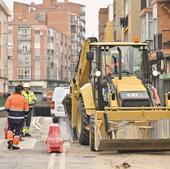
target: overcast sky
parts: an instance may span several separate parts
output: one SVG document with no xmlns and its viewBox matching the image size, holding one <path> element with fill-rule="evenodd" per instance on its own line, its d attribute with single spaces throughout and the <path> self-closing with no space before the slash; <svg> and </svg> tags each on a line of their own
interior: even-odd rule
<svg viewBox="0 0 170 169">
<path fill-rule="evenodd" d="M 86 5 L 86 37 L 93 36 L 99 37 L 98 36 L 98 14 L 99 8 L 103 7 L 107 7 L 110 4 L 112 4 L 113 0 L 69 0 L 70 2 L 74 2 L 79 3 L 85 5 Z M 25 3 L 29 3 L 33 1 L 33 2 L 37 3 L 41 3 L 43 1 L 41 0 L 4 0 L 8 7 L 9 5 L 11 10 L 12 8 L 13 1 L 16 1 Z M 63 0 L 59 0 L 57 1 L 61 1 Z"/>
</svg>

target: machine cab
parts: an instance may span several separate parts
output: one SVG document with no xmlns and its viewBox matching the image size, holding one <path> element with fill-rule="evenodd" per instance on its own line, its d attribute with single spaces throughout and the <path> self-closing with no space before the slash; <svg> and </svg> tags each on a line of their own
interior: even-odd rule
<svg viewBox="0 0 170 169">
<path fill-rule="evenodd" d="M 139 106 L 150 106 L 149 101 L 149 97 L 145 88 L 142 83 L 140 79 L 145 80 L 149 77 L 148 72 L 148 67 L 147 44 L 143 43 L 137 43 L 121 42 L 123 43 L 116 42 L 108 43 L 102 42 L 104 43 L 91 43 L 90 54 L 90 58 L 94 58 L 91 61 L 91 80 L 94 86 L 94 95 L 98 109 L 103 109 L 108 103 L 109 99 L 107 94 L 109 89 L 112 96 L 111 96 L 113 101 L 117 95 L 117 99 L 119 106 L 125 106 L 130 107 L 132 104 L 128 102 L 123 102 L 121 98 L 122 97 L 132 98 L 130 97 L 131 95 L 135 99 L 140 99 L 138 100 L 145 98 L 139 103 L 135 104 Z M 95 73 L 96 71 L 101 71 L 101 76 L 96 78 Z M 139 84 L 138 85 L 138 89 L 136 89 L 135 83 Z M 93 52 L 93 57 L 91 56 Z M 133 100 L 130 101 L 133 102 Z"/>
</svg>

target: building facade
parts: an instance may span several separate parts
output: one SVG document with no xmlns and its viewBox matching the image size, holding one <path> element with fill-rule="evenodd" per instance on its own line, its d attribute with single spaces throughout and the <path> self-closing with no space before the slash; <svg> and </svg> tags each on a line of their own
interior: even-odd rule
<svg viewBox="0 0 170 169">
<path fill-rule="evenodd" d="M 114 37 L 114 41 L 121 41 L 121 28 L 120 23 L 121 13 L 121 9 L 120 11 L 121 7 L 121 0 L 113 0 L 113 23 L 114 33 L 113 31 Z"/>
<path fill-rule="evenodd" d="M 141 4 L 139 0 L 120 0 L 121 2 L 121 10 L 120 8 L 121 14 L 120 20 L 121 32 L 121 41 L 134 41 L 135 38 L 138 38 L 140 42 L 141 26 L 141 20 L 139 16 L 138 17 L 140 10 L 141 12 Z"/>
<path fill-rule="evenodd" d="M 99 41 L 111 41 L 109 42 L 113 41 L 113 5 L 108 5 L 108 7 L 106 8 L 100 8 L 99 12 L 98 21 L 99 19 L 98 29 L 99 33 L 98 37 Z"/>
<path fill-rule="evenodd" d="M 98 28 L 98 32 L 99 32 L 98 38 L 100 42 L 104 41 L 104 35 L 105 37 L 104 33 L 106 32 L 104 32 L 107 21 L 108 9 L 106 8 L 100 8 L 99 12 L 99 16 L 98 20 L 99 20 Z"/>
<path fill-rule="evenodd" d="M 13 21 L 10 22 L 9 33 L 12 29 L 12 35 L 11 40 L 13 43 L 13 53 L 9 62 L 12 66 L 9 72 L 17 72 L 10 77 L 10 84 L 11 88 L 18 83 L 22 83 L 26 81 L 36 88 L 40 88 L 41 85 L 45 89 L 52 89 L 56 86 L 63 85 L 66 83 L 68 84 L 74 71 L 75 63 L 77 63 L 77 60 L 82 40 L 84 40 L 85 26 L 85 20 L 83 10 L 81 5 L 67 2 L 60 2 L 49 0 L 44 0 L 42 4 L 37 4 L 31 3 L 31 5 L 26 4 L 17 2 L 14 2 L 14 16 Z M 77 20 L 78 24 L 74 27 L 75 24 L 71 23 L 73 15 Z M 71 43 L 74 37 L 78 39 L 75 39 L 75 43 Z M 72 31 L 73 27 L 76 30 Z M 79 31 L 80 28 L 83 31 Z M 7 48 L 10 50 L 10 47 Z"/>
<path fill-rule="evenodd" d="M 153 32 L 154 34 L 153 29 L 153 14 L 152 9 L 151 0 L 145 0 L 141 1 L 141 13 L 140 11 L 139 15 L 141 19 L 141 41 L 144 42 L 148 43 L 150 47 L 150 49 L 153 49 L 154 45 L 153 47 Z"/>
<path fill-rule="evenodd" d="M 8 91 L 8 46 L 8 18 L 10 15 L 9 9 L 7 7 L 3 0 L 0 0 L 0 95 L 6 94 Z"/>
<path fill-rule="evenodd" d="M 160 74 L 156 77 L 152 76 L 152 80 L 153 84 L 157 87 L 159 94 L 160 97 L 163 104 L 165 103 L 165 93 L 169 92 L 170 90 L 170 22 L 169 24 L 170 16 L 170 1 L 168 0 L 161 0 L 163 1 L 155 0 L 144 0 L 140 2 L 142 7 L 141 9 L 140 16 L 142 20 L 141 25 L 141 34 L 142 40 L 143 42 L 147 42 L 150 46 L 151 51 L 149 59 L 151 64 L 152 70 L 156 69 L 159 73 Z"/>
</svg>

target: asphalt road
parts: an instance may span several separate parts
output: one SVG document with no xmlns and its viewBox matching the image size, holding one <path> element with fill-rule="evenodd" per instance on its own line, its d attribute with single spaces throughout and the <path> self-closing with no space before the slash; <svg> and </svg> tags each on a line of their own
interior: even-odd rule
<svg viewBox="0 0 170 169">
<path fill-rule="evenodd" d="M 60 124 L 63 137 L 65 141 L 63 153 L 47 153 L 47 146 L 45 142 L 48 132 L 48 126 L 52 123 L 51 118 L 45 117 L 33 117 L 32 122 L 31 130 L 32 136 L 31 138 L 24 138 L 20 145 L 21 149 L 16 151 L 7 150 L 7 145 L 4 136 L 3 128 L 5 124 L 6 119 L 1 117 L 0 122 L 0 169 L 124 169 L 127 167 L 130 169 L 152 169 L 150 168 L 159 169 L 169 169 L 170 167 L 169 158 L 170 160 L 170 152 L 158 152 L 136 153 L 128 153 L 106 152 L 91 152 L 88 146 L 81 146 L 77 143 L 71 143 L 71 132 L 69 126 L 65 121 L 61 121 Z"/>
</svg>

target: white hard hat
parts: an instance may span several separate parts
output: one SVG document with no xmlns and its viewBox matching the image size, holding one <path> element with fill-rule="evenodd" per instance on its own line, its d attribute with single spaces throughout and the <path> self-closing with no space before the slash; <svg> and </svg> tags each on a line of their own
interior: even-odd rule
<svg viewBox="0 0 170 169">
<path fill-rule="evenodd" d="M 29 84 L 28 83 L 24 83 L 23 87 L 26 88 L 30 88 Z"/>
</svg>

